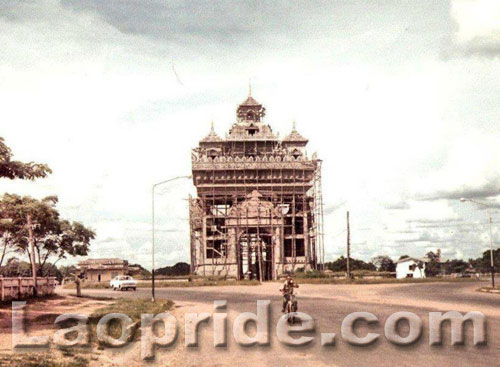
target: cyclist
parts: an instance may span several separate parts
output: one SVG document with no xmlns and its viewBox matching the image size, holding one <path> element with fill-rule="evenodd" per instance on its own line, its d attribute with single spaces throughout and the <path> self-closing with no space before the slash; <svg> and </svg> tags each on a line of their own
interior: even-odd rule
<svg viewBox="0 0 500 367">
<path fill-rule="evenodd" d="M 286 306 L 291 297 L 294 293 L 294 288 L 298 288 L 300 286 L 294 282 L 291 276 L 292 275 L 287 275 L 287 276 L 282 289 L 280 289 L 283 295 L 283 301 L 282 312 L 284 313 L 286 310 Z M 294 308 L 296 311 L 296 305 L 295 303 Z"/>
</svg>

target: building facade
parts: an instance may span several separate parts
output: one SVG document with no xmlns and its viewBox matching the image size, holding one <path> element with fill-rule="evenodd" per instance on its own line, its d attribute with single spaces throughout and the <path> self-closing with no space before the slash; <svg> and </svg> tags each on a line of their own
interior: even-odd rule
<svg viewBox="0 0 500 367">
<path fill-rule="evenodd" d="M 428 259 L 420 259 L 408 257 L 409 258 L 404 258 L 399 260 L 396 265 L 396 279 L 411 278 L 426 278 L 425 270 Z"/>
<path fill-rule="evenodd" d="M 306 151 L 308 140 L 296 131 L 295 126 L 290 134 L 282 140 L 273 132 L 270 126 L 264 123 L 265 108 L 250 95 L 237 107 L 236 121 L 224 138 L 218 137 L 213 128 L 192 152 L 192 168 L 193 182 L 197 191 L 197 198 L 190 198 L 191 261 L 192 272 L 198 275 L 228 277 L 238 279 L 250 278 L 262 280 L 273 280 L 288 272 L 317 269 L 324 258 L 322 227 L 321 162 L 314 154 L 310 159 Z"/>
<path fill-rule="evenodd" d="M 138 267 L 129 266 L 128 262 L 125 260 L 114 258 L 105 258 L 103 259 L 89 259 L 79 262 L 78 265 L 79 270 L 84 274 L 84 279 L 89 282 L 107 282 L 116 277 L 117 276 L 128 275 L 132 275 L 140 271 Z"/>
</svg>

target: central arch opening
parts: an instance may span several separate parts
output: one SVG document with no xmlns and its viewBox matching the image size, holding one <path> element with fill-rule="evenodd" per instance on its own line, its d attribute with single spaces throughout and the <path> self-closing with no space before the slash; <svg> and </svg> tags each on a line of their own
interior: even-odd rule
<svg viewBox="0 0 500 367">
<path fill-rule="evenodd" d="M 239 270 L 241 279 L 254 279 L 262 281 L 272 280 L 272 244 L 271 234 L 263 228 L 247 228 L 241 235 L 238 242 L 239 254 Z"/>
</svg>

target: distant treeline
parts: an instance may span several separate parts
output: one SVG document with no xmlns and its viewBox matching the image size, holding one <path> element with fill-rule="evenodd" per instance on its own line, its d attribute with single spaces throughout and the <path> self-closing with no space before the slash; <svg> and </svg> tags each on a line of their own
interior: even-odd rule
<svg viewBox="0 0 500 367">
<path fill-rule="evenodd" d="M 429 260 L 426 264 L 426 276 L 435 276 L 441 274 L 461 274 L 467 271 L 473 272 L 486 273 L 490 271 L 490 250 L 483 252 L 482 257 L 466 261 L 461 259 L 449 259 L 445 261 L 439 261 L 438 255 L 431 251 L 424 256 Z M 360 270 L 394 272 L 396 268 L 396 263 L 388 256 L 375 256 L 369 263 L 355 258 L 350 258 L 350 271 Z M 346 271 L 347 267 L 347 260 L 343 255 L 332 262 L 325 262 L 326 269 L 336 272 Z M 494 251 L 494 261 L 496 270 L 500 269 L 500 248 Z M 409 255 L 402 255 L 399 259 L 407 258 Z"/>
<path fill-rule="evenodd" d="M 428 252 L 425 256 L 428 260 L 425 268 L 427 276 L 435 276 L 441 274 L 461 274 L 467 271 L 473 272 L 486 273 L 490 272 L 490 250 L 483 252 L 482 257 L 466 261 L 461 259 L 449 259 L 445 261 L 440 261 L 437 255 L 433 252 Z M 375 256 L 371 261 L 367 262 L 354 258 L 350 258 L 350 267 L 351 271 L 361 270 L 387 272 L 394 272 L 396 268 L 396 263 L 388 256 Z M 16 258 L 11 258 L 2 266 L 0 266 L 0 275 L 6 277 L 31 277 L 31 267 L 30 263 L 24 261 L 20 261 Z M 70 277 L 78 271 L 74 265 L 56 267 L 54 264 L 46 263 L 40 276 L 49 276 L 56 277 L 59 282 L 66 277 Z M 184 262 L 180 262 L 172 266 L 166 266 L 155 270 L 155 275 L 160 276 L 186 276 L 190 274 L 190 265 Z M 346 271 L 347 267 L 347 260 L 343 255 L 334 261 L 325 263 L 326 269 L 336 272 Z M 151 273 L 138 264 L 130 265 L 141 269 L 139 274 L 133 276 L 140 278 L 147 278 L 151 276 Z M 496 266 L 496 270 L 500 269 L 500 248 L 494 251 L 494 262 Z M 402 259 L 409 255 L 404 255 L 399 258 Z"/>
<path fill-rule="evenodd" d="M 180 262 L 172 266 L 168 266 L 160 268 L 155 270 L 155 275 L 160 276 L 186 276 L 190 274 L 190 265 L 184 262 Z"/>
</svg>

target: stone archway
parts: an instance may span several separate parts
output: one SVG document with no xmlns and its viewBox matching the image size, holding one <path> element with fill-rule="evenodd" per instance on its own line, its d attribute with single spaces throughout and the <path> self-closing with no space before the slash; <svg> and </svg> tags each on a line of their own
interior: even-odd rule
<svg viewBox="0 0 500 367">
<path fill-rule="evenodd" d="M 256 279 L 260 281 L 267 281 L 273 279 L 273 252 L 272 243 L 273 243 L 270 232 L 262 228 L 254 227 L 250 227 L 241 231 L 237 243 L 239 251 L 239 270 L 241 279 Z"/>
<path fill-rule="evenodd" d="M 231 207 L 228 220 L 226 222 L 226 226 L 233 230 L 233 234 L 234 244 L 237 256 L 236 257 L 238 265 L 238 279 L 250 278 L 262 280 L 273 280 L 276 276 L 276 261 L 279 257 L 281 242 L 280 229 L 283 225 L 283 218 L 281 208 L 274 205 L 271 201 L 263 199 L 263 195 L 258 190 L 254 190 L 246 196 L 246 200 L 236 203 Z"/>
</svg>

